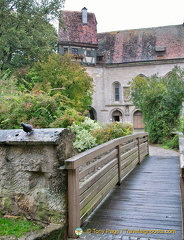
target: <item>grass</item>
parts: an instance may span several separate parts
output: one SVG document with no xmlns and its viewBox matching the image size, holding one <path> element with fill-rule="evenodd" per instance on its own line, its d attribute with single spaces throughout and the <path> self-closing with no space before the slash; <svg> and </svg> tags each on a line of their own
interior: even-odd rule
<svg viewBox="0 0 184 240">
<path fill-rule="evenodd" d="M 0 236 L 7 236 L 12 235 L 16 237 L 19 237 L 29 232 L 41 229 L 43 227 L 40 225 L 36 224 L 33 222 L 28 220 L 16 219 L 12 219 L 0 217 Z"/>
</svg>

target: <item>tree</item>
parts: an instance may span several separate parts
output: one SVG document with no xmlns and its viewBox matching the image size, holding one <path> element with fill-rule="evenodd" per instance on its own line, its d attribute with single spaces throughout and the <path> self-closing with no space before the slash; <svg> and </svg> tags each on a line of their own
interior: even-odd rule
<svg viewBox="0 0 184 240">
<path fill-rule="evenodd" d="M 25 85 L 27 89 L 31 90 L 35 88 L 35 86 L 41 90 L 47 92 L 52 96 L 56 95 L 60 95 L 63 100 L 63 103 L 78 111 L 82 112 L 90 107 L 92 102 L 93 80 L 87 73 L 83 67 L 77 62 L 72 62 L 72 56 L 69 54 L 65 54 L 64 56 L 54 53 L 50 54 L 46 60 L 42 61 L 37 61 L 34 66 L 27 74 L 25 78 L 28 84 Z"/>
<path fill-rule="evenodd" d="M 61 8 L 64 2 L 64 0 L 7 0 L 1 0 L 0 3 L 0 59 L 0 69 L 3 70 L 9 68 L 18 68 L 36 61 L 38 59 L 42 56 L 49 54 L 52 50 L 56 49 L 57 41 L 57 35 L 56 31 L 50 22 L 53 17 L 58 17 Z"/>
<path fill-rule="evenodd" d="M 137 77 L 132 80 L 131 83 L 132 98 L 134 105 L 142 111 L 146 129 L 149 133 L 149 138 L 152 143 L 162 143 L 169 136 L 171 132 L 175 130 L 179 123 L 180 114 L 184 97 L 184 71 L 178 67 L 174 67 L 172 71 L 165 77 L 162 78 L 157 75 L 155 75 L 149 78 L 143 77 Z"/>
</svg>

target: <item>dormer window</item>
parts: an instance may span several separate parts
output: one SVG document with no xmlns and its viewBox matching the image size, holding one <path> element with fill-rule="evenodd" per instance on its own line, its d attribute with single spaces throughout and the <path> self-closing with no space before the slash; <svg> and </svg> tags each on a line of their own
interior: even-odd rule
<svg viewBox="0 0 184 240">
<path fill-rule="evenodd" d="M 156 49 L 155 49 L 157 57 L 163 57 L 166 51 L 166 48 L 164 47 L 156 47 Z"/>
</svg>

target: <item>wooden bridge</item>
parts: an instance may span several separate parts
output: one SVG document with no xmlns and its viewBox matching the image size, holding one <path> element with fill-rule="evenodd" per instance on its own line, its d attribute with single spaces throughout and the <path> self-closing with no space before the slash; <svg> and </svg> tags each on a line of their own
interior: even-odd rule
<svg viewBox="0 0 184 240">
<path fill-rule="evenodd" d="M 141 133 L 116 139 L 85 152 L 71 158 L 66 161 L 66 167 L 68 170 L 69 230 L 68 231 L 69 237 L 76 237 L 74 232 L 76 228 L 82 226 L 84 231 L 95 235 L 99 240 L 106 236 L 106 239 L 115 239 L 111 236 L 118 237 L 128 236 L 161 239 L 165 239 L 182 240 L 182 234 L 181 200 L 180 187 L 179 159 L 177 156 L 145 156 L 149 154 L 148 139 L 147 133 Z M 101 204 L 88 220 L 87 219 L 100 202 Z"/>
</svg>

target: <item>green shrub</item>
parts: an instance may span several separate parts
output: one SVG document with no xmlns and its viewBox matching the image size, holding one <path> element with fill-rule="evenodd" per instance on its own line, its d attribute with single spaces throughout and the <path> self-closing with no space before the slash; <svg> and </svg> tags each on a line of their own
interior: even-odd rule
<svg viewBox="0 0 184 240">
<path fill-rule="evenodd" d="M 129 135 L 133 133 L 133 128 L 131 124 L 127 123 L 123 124 L 119 122 L 112 122 L 114 123 L 109 123 L 104 125 L 102 128 L 98 129 L 92 131 L 92 134 L 96 139 L 98 145 L 106 142 L 110 140 L 124 136 Z"/>
<path fill-rule="evenodd" d="M 96 138 L 92 135 L 91 131 L 95 129 L 101 128 L 100 124 L 99 123 L 95 121 L 90 119 L 91 118 L 86 117 L 84 121 L 80 123 L 75 123 L 70 127 L 69 127 L 76 135 L 76 139 L 74 143 L 74 147 L 80 152 L 84 151 L 93 147 L 97 145 Z"/>
<path fill-rule="evenodd" d="M 133 130 L 133 128 L 130 123 L 129 125 L 128 123 L 123 124 L 119 122 L 115 122 L 102 125 L 101 125 L 97 122 L 88 118 L 85 118 L 84 122 L 83 122 L 79 124 L 73 124 L 70 128 L 76 135 L 76 139 L 74 143 L 74 147 L 78 149 L 78 151 L 82 152 L 83 151 L 91 148 L 97 145 L 99 145 L 113 139 L 131 134 L 132 134 Z"/>
<path fill-rule="evenodd" d="M 184 70 L 179 67 L 175 66 L 172 70 L 167 76 L 163 77 L 158 76 L 158 74 L 152 76 L 148 78 L 143 76 L 138 76 L 132 80 L 130 84 L 131 88 L 131 97 L 134 105 L 141 110 L 143 114 L 143 118 L 145 125 L 145 129 L 149 134 L 149 141 L 152 143 L 163 143 L 167 137 L 169 137 L 172 132 L 176 131 L 179 124 L 179 120 L 182 107 L 182 103 L 184 100 Z"/>
<path fill-rule="evenodd" d="M 164 140 L 163 146 L 164 148 L 173 149 L 179 149 L 179 139 L 178 134 L 172 134 Z"/>
</svg>

